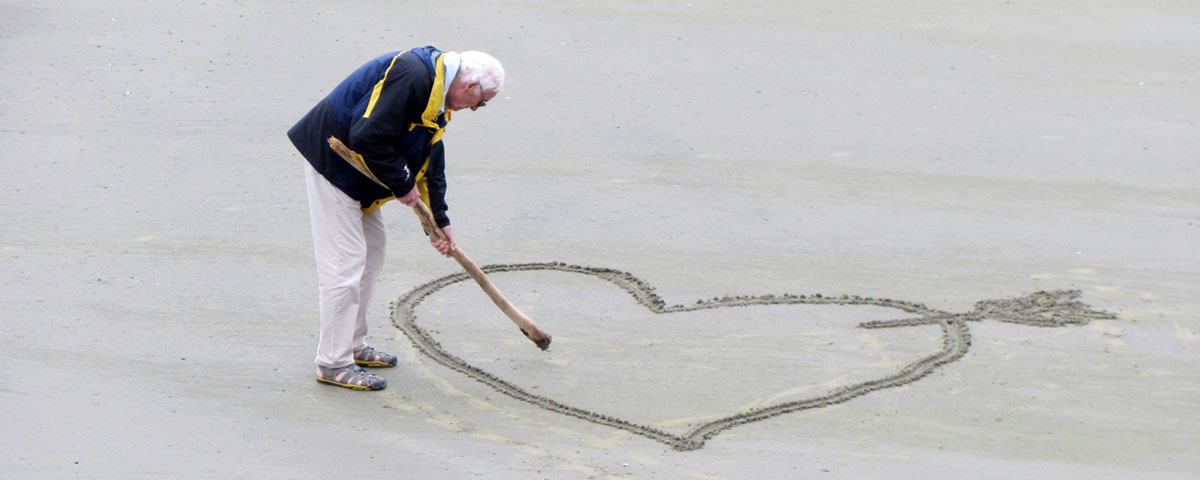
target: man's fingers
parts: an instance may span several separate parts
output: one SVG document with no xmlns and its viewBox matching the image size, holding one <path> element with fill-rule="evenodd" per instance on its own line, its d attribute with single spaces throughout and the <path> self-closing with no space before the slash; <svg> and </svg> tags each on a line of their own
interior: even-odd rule
<svg viewBox="0 0 1200 480">
<path fill-rule="evenodd" d="M 414 186 L 409 192 L 402 196 L 398 196 L 398 200 L 405 205 L 411 207 L 415 205 L 420 198 L 420 192 L 418 188 Z"/>
<path fill-rule="evenodd" d="M 449 243 L 444 240 L 437 240 L 431 242 L 432 246 L 441 254 L 449 258 L 453 249 Z"/>
</svg>

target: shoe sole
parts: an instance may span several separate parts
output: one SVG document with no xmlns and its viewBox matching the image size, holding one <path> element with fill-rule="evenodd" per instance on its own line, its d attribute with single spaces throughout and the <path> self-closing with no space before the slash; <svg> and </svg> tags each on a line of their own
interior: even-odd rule
<svg viewBox="0 0 1200 480">
<path fill-rule="evenodd" d="M 351 389 L 356 390 L 364 391 L 381 390 L 386 388 L 386 384 L 382 387 L 375 389 L 368 385 L 364 385 L 348 384 L 320 378 L 316 378 L 316 381 L 332 385 Z"/>
<path fill-rule="evenodd" d="M 378 362 L 371 362 L 358 360 L 354 360 L 357 365 L 368 367 L 393 367 L 397 364 L 394 363 Z"/>
</svg>

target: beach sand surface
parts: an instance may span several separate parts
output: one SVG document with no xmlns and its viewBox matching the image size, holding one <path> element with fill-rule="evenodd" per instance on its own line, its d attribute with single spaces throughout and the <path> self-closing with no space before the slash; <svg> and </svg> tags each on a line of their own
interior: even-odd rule
<svg viewBox="0 0 1200 480">
<path fill-rule="evenodd" d="M 0 349 L 0 476 L 7 478 L 470 478 L 559 479 L 927 478 L 1186 479 L 1200 474 L 1200 141 L 1200 8 L 1192 1 L 1032 2 L 631 2 L 135 1 L 0 0 L 0 143 L 5 167 L 0 195 Z M 371 307 L 370 344 L 400 357 L 385 391 L 362 394 L 312 380 L 317 328 L 316 285 L 302 162 L 284 132 L 351 70 L 379 54 L 431 44 L 452 51 L 484 50 L 502 60 L 508 75 L 506 89 L 484 109 L 455 113 L 447 135 L 450 216 L 460 245 L 481 266 L 556 262 L 629 273 L 671 306 L 729 297 L 848 295 L 907 302 L 946 314 L 967 314 L 982 300 L 1018 298 L 1042 290 L 1080 290 L 1079 302 L 1116 318 L 1060 327 L 1037 327 L 985 318 L 968 321 L 969 350 L 918 379 L 841 402 L 732 426 L 690 451 L 620 428 L 542 408 L 437 362 L 410 341 L 390 307 L 404 294 L 462 269 L 431 250 L 412 213 L 396 202 L 383 208 L 389 236 L 387 265 Z M 538 351 L 468 280 L 438 289 L 416 306 L 414 316 L 451 355 L 542 398 L 676 435 L 714 418 L 811 397 L 890 374 L 942 348 L 945 335 L 935 325 L 863 330 L 861 322 L 915 317 L 895 308 L 854 305 L 760 305 L 654 314 L 623 289 L 592 275 L 532 270 L 493 273 L 499 289 L 556 339 L 547 352 Z"/>
</svg>

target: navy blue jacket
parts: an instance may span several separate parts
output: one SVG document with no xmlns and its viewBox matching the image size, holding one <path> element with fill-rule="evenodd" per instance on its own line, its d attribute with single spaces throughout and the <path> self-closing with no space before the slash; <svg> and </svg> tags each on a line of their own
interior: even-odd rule
<svg viewBox="0 0 1200 480">
<path fill-rule="evenodd" d="M 445 201 L 444 148 L 441 141 L 450 112 L 443 113 L 445 70 L 439 49 L 428 46 L 402 52 L 392 52 L 375 58 L 354 71 L 292 127 L 287 133 L 293 144 L 314 168 L 340 190 L 361 203 L 364 212 L 373 211 L 387 201 L 406 194 L 415 186 L 420 189 L 423 201 L 429 206 L 440 228 L 450 224 Z M 328 146 L 329 137 L 335 137 L 357 153 L 357 166 L 341 157 Z"/>
</svg>

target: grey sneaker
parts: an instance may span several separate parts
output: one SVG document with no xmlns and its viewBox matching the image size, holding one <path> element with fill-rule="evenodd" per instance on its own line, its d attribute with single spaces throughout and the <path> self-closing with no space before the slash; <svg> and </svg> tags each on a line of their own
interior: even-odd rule
<svg viewBox="0 0 1200 480">
<path fill-rule="evenodd" d="M 367 346 L 362 349 L 354 352 L 355 363 L 362 366 L 369 367 L 394 367 L 397 363 L 397 356 L 375 350 L 373 347 Z"/>
<path fill-rule="evenodd" d="M 344 367 L 336 368 L 317 366 L 316 381 L 357 390 L 380 390 L 385 388 L 387 384 L 386 380 L 371 373 L 356 364 L 351 364 Z"/>
</svg>

